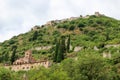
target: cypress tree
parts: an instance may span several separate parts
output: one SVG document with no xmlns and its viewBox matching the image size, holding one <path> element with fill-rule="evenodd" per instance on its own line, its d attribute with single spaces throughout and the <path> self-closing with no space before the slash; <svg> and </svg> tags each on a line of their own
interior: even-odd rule
<svg viewBox="0 0 120 80">
<path fill-rule="evenodd" d="M 33 38 L 32 39 L 33 41 L 37 39 L 38 35 L 38 32 L 36 30 L 33 34 Z"/>
<path fill-rule="evenodd" d="M 59 50 L 59 43 L 57 39 L 56 40 L 55 52 L 53 56 L 53 61 L 56 62 L 57 61 L 57 57 Z"/>
<path fill-rule="evenodd" d="M 69 52 L 70 48 L 70 35 L 68 36 L 67 45 L 67 52 Z"/>
<path fill-rule="evenodd" d="M 53 61 L 56 62 L 60 62 L 65 58 L 66 54 L 66 47 L 65 40 L 65 36 L 63 36 L 58 40 L 56 39 L 55 53 L 53 55 Z"/>
<path fill-rule="evenodd" d="M 59 40 L 59 48 L 57 56 L 57 58 L 56 62 L 61 62 L 62 60 L 63 55 L 62 50 L 61 40 Z"/>
<path fill-rule="evenodd" d="M 16 52 L 17 46 L 13 46 L 12 49 L 12 54 L 10 62 L 11 60 L 11 63 L 12 65 L 15 60 L 16 54 L 15 56 Z"/>
<path fill-rule="evenodd" d="M 65 54 L 66 56 L 65 52 L 66 54 L 66 49 L 65 40 L 65 36 L 62 36 L 61 40 L 62 38 L 61 43 L 61 47 L 62 59 L 63 61 Z"/>
<path fill-rule="evenodd" d="M 62 36 L 60 41 L 59 42 L 59 49 L 57 57 L 57 62 L 61 62 L 64 58 L 66 51 L 65 41 L 65 37 L 63 36 Z"/>
</svg>

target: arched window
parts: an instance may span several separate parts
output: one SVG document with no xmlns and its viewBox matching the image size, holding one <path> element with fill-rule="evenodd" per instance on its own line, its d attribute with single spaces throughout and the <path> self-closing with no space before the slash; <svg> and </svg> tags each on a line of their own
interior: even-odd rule
<svg viewBox="0 0 120 80">
<path fill-rule="evenodd" d="M 22 68 L 25 69 L 25 67 Z"/>
<path fill-rule="evenodd" d="M 26 68 L 29 69 L 29 67 Z"/>
<path fill-rule="evenodd" d="M 30 67 L 33 68 L 33 66 Z"/>
</svg>

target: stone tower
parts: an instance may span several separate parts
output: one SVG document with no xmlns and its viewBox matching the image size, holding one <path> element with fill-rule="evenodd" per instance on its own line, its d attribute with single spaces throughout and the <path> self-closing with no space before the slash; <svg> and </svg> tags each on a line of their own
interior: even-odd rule
<svg viewBox="0 0 120 80">
<path fill-rule="evenodd" d="M 102 15 L 98 12 L 95 12 L 95 16 L 100 16 Z"/>
<path fill-rule="evenodd" d="M 32 58 L 32 52 L 33 51 L 29 50 L 25 52 L 25 57 L 24 58 L 25 62 L 30 63 Z"/>
</svg>

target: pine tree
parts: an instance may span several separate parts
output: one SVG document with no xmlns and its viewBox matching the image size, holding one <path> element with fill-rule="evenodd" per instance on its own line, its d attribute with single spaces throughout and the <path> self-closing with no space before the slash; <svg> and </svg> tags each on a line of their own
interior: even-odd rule
<svg viewBox="0 0 120 80">
<path fill-rule="evenodd" d="M 69 52 L 70 48 L 70 35 L 68 36 L 67 45 L 67 52 Z"/>
</svg>

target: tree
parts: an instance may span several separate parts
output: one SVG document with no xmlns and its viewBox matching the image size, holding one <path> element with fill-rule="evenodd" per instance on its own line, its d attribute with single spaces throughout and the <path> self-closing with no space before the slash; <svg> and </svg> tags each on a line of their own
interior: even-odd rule
<svg viewBox="0 0 120 80">
<path fill-rule="evenodd" d="M 109 65 L 104 61 L 105 60 L 100 57 L 98 57 L 94 55 L 90 55 L 88 56 L 84 56 L 86 57 L 81 56 L 79 60 L 75 66 L 75 71 L 76 69 L 75 74 L 77 74 L 75 75 L 80 74 L 84 77 L 86 77 L 86 79 L 84 80 L 119 80 L 114 78 L 116 78 L 116 75 L 114 75 L 115 73 L 116 72 L 112 71 L 111 65 Z M 75 79 L 78 80 L 80 79 Z M 78 76 L 77 78 L 79 78 Z"/>
<path fill-rule="evenodd" d="M 12 47 L 12 54 L 10 62 L 11 60 L 11 63 L 12 65 L 15 60 L 16 56 L 16 52 L 17 46 L 16 45 Z"/>
<path fill-rule="evenodd" d="M 65 36 L 62 36 L 58 43 L 57 42 L 56 49 L 56 54 L 55 52 L 56 58 L 53 59 L 56 59 L 56 62 L 60 62 L 64 59 L 66 51 L 65 38 Z"/>
<path fill-rule="evenodd" d="M 85 27 L 85 24 L 83 22 L 79 22 L 77 26 L 80 28 L 81 28 Z"/>
<path fill-rule="evenodd" d="M 66 47 L 68 53 L 70 49 L 70 35 L 68 36 L 67 45 L 67 49 Z"/>
<path fill-rule="evenodd" d="M 65 40 L 65 36 L 61 36 L 61 38 L 59 40 L 55 39 L 56 40 L 55 53 L 53 55 L 53 61 L 56 62 L 60 62 L 65 58 L 66 54 L 66 47 Z"/>
<path fill-rule="evenodd" d="M 1 53 L 3 54 L 1 55 L 0 56 L 0 62 L 4 62 L 9 61 L 9 57 L 8 52 L 7 50 L 3 50 Z"/>
<path fill-rule="evenodd" d="M 62 53 L 66 53 L 66 49 L 65 40 L 65 36 L 62 36 L 61 39 L 61 51 Z"/>
<path fill-rule="evenodd" d="M 69 28 L 70 31 L 71 29 L 71 31 L 75 29 L 75 26 L 71 24 Z"/>
<path fill-rule="evenodd" d="M 14 79 L 13 73 L 10 73 L 12 72 L 7 69 L 0 67 L 0 80 L 17 80 L 19 79 Z"/>
<path fill-rule="evenodd" d="M 63 60 L 63 56 L 62 49 L 61 40 L 59 40 L 59 48 L 57 56 L 57 58 L 56 62 L 61 62 Z"/>
<path fill-rule="evenodd" d="M 53 61 L 56 62 L 57 61 L 57 57 L 59 50 L 59 45 L 60 45 L 57 39 L 55 39 L 56 41 L 55 52 L 53 56 Z"/>
<path fill-rule="evenodd" d="M 37 39 L 38 35 L 38 32 L 36 30 L 33 34 L 33 38 L 32 39 L 33 41 Z"/>
</svg>

